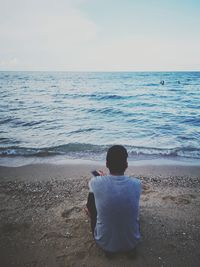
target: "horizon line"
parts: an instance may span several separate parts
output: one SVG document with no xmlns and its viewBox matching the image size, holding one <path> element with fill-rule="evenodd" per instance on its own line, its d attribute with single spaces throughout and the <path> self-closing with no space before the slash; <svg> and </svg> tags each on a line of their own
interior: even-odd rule
<svg viewBox="0 0 200 267">
<path fill-rule="evenodd" d="M 199 70 L 0 70 L 0 72 L 78 72 L 76 73 L 85 72 L 90 72 L 94 73 L 103 72 L 117 72 L 115 73 L 122 72 L 131 72 L 129 73 L 138 72 L 200 72 L 200 68 Z"/>
</svg>

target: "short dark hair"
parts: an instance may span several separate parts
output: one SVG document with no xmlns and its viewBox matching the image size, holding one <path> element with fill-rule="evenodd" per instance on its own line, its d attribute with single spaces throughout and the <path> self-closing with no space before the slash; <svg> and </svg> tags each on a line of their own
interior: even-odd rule
<svg viewBox="0 0 200 267">
<path fill-rule="evenodd" d="M 127 162 L 128 154 L 126 149 L 121 145 L 115 145 L 111 147 L 108 150 L 106 158 L 107 163 L 107 167 L 108 167 L 111 173 L 124 173 L 127 167 Z"/>
</svg>

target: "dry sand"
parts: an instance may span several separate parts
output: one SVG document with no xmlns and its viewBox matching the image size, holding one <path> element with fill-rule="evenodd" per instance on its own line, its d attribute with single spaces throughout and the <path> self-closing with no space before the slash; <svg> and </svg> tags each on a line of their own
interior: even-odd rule
<svg viewBox="0 0 200 267">
<path fill-rule="evenodd" d="M 200 266 L 200 167 L 172 166 L 141 166 L 129 167 L 126 174 L 139 177 L 143 182 L 144 187 L 141 199 L 140 217 L 142 238 L 135 255 L 119 254 L 111 259 L 107 258 L 102 251 L 98 248 L 93 240 L 88 219 L 83 210 L 86 202 L 88 191 L 88 182 L 90 178 L 90 170 L 99 167 L 94 165 L 69 165 L 32 165 L 20 167 L 0 167 L 0 266 L 5 267 L 13 266 L 17 267 L 30 266 L 38 267 L 65 266 L 147 266 L 185 266 L 196 267 Z"/>
</svg>

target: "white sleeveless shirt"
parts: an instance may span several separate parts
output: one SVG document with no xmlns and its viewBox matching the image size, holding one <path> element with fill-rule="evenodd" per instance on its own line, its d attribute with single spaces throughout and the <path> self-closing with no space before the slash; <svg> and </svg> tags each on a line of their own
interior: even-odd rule
<svg viewBox="0 0 200 267">
<path fill-rule="evenodd" d="M 138 242 L 140 238 L 139 225 L 139 202 L 141 190 L 141 180 L 134 178 L 133 179 L 127 176 L 116 176 L 110 175 L 108 176 L 100 176 L 94 177 L 90 180 L 89 185 L 90 192 L 94 193 L 95 201 L 97 212 L 97 221 L 94 233 L 94 237 L 97 243 L 100 247 L 106 251 L 113 252 L 122 251 L 126 251 L 130 250 L 134 248 Z"/>
</svg>

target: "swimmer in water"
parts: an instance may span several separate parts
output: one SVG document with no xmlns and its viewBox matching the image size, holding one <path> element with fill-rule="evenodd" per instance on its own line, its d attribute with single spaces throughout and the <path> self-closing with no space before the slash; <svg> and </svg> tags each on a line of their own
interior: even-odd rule
<svg viewBox="0 0 200 267">
<path fill-rule="evenodd" d="M 165 85 L 163 84 L 165 83 L 163 79 L 160 83 L 161 85 Z"/>
</svg>

